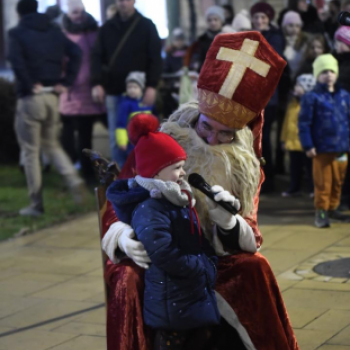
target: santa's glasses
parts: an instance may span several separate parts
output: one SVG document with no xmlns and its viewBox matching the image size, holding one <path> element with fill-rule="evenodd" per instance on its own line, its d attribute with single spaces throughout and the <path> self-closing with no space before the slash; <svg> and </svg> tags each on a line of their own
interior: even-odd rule
<svg viewBox="0 0 350 350">
<path fill-rule="evenodd" d="M 204 121 L 198 121 L 195 126 L 195 128 L 199 136 L 203 138 L 207 138 L 213 135 L 216 135 L 217 140 L 221 143 L 230 143 L 234 140 L 236 136 L 236 132 L 232 130 L 233 131 L 227 130 L 220 130 L 218 131 L 212 128 L 209 124 Z"/>
</svg>

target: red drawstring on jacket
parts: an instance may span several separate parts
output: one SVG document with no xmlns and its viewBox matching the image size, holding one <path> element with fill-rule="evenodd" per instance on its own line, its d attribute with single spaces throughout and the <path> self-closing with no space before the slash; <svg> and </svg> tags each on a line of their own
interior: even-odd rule
<svg viewBox="0 0 350 350">
<path fill-rule="evenodd" d="M 198 223 L 198 230 L 200 242 L 201 245 L 202 241 L 202 234 L 200 226 L 200 224 L 197 212 L 195 208 L 193 207 L 192 206 L 192 201 L 190 193 L 186 190 L 181 190 L 181 192 L 183 192 L 187 195 L 189 203 L 190 219 L 191 228 L 191 232 L 192 236 L 195 232 L 194 227 L 193 213 Z"/>
</svg>

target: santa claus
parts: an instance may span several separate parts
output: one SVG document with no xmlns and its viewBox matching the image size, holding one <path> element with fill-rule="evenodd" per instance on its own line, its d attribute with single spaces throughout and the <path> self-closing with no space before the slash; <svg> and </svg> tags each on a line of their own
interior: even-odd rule
<svg viewBox="0 0 350 350">
<path fill-rule="evenodd" d="M 299 349 L 275 278 L 267 260 L 257 251 L 263 242 L 257 223 L 258 196 L 264 176 L 261 167 L 261 134 L 263 115 L 262 111 L 273 94 L 286 63 L 269 45 L 259 32 L 245 32 L 233 34 L 221 34 L 216 37 L 207 55 L 198 83 L 198 101 L 181 106 L 161 127 L 161 131 L 167 133 L 177 140 L 187 153 L 186 174 L 199 173 L 211 184 L 216 185 L 215 192 L 221 192 L 220 199 L 233 202 L 238 198 L 242 206 L 238 215 L 230 214 L 197 191 L 197 211 L 206 235 L 213 245 L 219 258 L 216 288 L 218 305 L 222 318 L 221 325 L 207 336 L 206 349 L 293 350 Z M 109 204 L 102 221 L 107 232 L 101 244 L 109 257 L 105 272 L 108 289 L 107 322 L 107 342 L 109 350 L 153 350 L 152 331 L 144 326 L 142 316 L 143 290 L 143 274 L 150 261 L 141 243 L 134 240 L 135 235 L 130 226 L 118 221 Z M 126 178 L 136 176 L 132 153 L 121 173 L 121 177 Z"/>
</svg>

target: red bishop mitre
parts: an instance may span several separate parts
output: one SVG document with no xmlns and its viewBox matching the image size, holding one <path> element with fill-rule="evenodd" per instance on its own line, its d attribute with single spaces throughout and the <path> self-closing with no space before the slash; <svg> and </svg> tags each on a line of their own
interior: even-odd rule
<svg viewBox="0 0 350 350">
<path fill-rule="evenodd" d="M 255 31 L 247 32 L 220 34 L 216 36 L 208 52 L 198 80 L 198 96 L 200 112 L 226 126 L 235 129 L 241 129 L 253 120 L 266 106 L 277 86 L 286 63 L 268 43 L 261 33 Z"/>
</svg>

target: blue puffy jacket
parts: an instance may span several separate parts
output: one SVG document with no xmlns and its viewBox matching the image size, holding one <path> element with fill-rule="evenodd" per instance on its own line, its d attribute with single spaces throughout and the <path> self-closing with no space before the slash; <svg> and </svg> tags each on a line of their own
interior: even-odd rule
<svg viewBox="0 0 350 350">
<path fill-rule="evenodd" d="M 127 180 L 118 180 L 111 184 L 107 191 L 107 198 L 111 201 L 118 217 L 122 221 L 131 224 L 138 238 L 143 244 L 152 261 L 150 268 L 145 272 L 144 323 L 156 329 L 181 330 L 186 330 L 218 324 L 220 317 L 216 302 L 214 289 L 216 274 L 216 259 L 214 252 L 205 238 L 199 236 L 198 223 L 194 217 L 194 234 L 191 234 L 190 213 L 189 208 L 174 205 L 164 198 L 156 199 L 149 197 L 149 192 L 139 186 L 129 189 Z"/>
<path fill-rule="evenodd" d="M 341 153 L 349 151 L 350 132 L 350 96 L 348 92 L 336 86 L 334 93 L 329 92 L 326 85 L 318 83 L 314 90 L 304 95 L 301 100 L 301 107 L 298 124 L 300 141 L 305 151 L 315 147 L 318 153 L 330 153 L 332 152 Z"/>
</svg>

